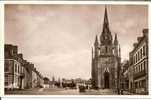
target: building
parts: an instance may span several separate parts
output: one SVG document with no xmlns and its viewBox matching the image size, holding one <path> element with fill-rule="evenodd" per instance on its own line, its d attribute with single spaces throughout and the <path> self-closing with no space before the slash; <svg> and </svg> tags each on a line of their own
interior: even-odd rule
<svg viewBox="0 0 151 100">
<path fill-rule="evenodd" d="M 37 71 L 37 87 L 43 87 L 44 82 L 43 77 L 40 73 L 40 72 Z"/>
<path fill-rule="evenodd" d="M 100 88 L 105 89 L 103 88 L 115 89 L 119 89 L 119 80 L 120 74 L 119 76 L 120 66 L 121 58 L 120 51 L 120 47 L 118 41 L 117 34 L 115 34 L 114 41 L 109 27 L 109 23 L 108 19 L 107 8 L 105 8 L 104 21 L 103 26 L 103 30 L 101 35 L 100 36 L 100 41 L 99 41 L 97 36 L 96 35 L 94 46 L 94 50 L 92 47 L 92 84 L 93 88 Z"/>
<path fill-rule="evenodd" d="M 26 70 L 23 64 L 23 54 L 18 54 L 17 57 L 18 55 L 17 59 L 18 58 L 17 60 L 20 64 L 20 66 L 18 70 L 19 70 L 19 89 L 24 89 L 25 88 L 24 79 L 25 74 L 24 71 Z"/>
<path fill-rule="evenodd" d="M 50 88 L 50 82 L 49 78 L 45 77 L 43 78 L 44 82 L 43 87 L 46 88 Z"/>
<path fill-rule="evenodd" d="M 137 43 L 134 43 L 133 46 L 134 46 L 133 50 L 129 53 L 130 63 L 130 72 L 129 76 L 130 80 L 130 85 L 129 87 L 131 92 L 137 93 L 140 94 L 148 94 L 148 29 L 144 29 L 143 31 L 143 35 L 142 37 L 138 37 L 137 39 Z"/>
<path fill-rule="evenodd" d="M 6 91 L 8 89 L 25 89 L 29 88 L 42 87 L 44 82 L 43 79 L 42 75 L 38 72 L 34 66 L 34 64 L 30 63 L 26 60 L 23 59 L 23 54 L 19 53 L 18 52 L 18 47 L 10 44 L 6 44 L 5 47 L 5 66 L 4 64 L 5 68 L 5 87 Z"/>
<path fill-rule="evenodd" d="M 5 73 L 5 89 L 21 89 L 23 84 L 22 81 L 22 80 L 24 76 L 23 72 L 24 68 L 22 64 L 22 54 L 18 54 L 18 50 L 17 46 L 9 45 L 10 44 L 6 45 L 5 46 L 5 69 L 4 67 Z"/>
<path fill-rule="evenodd" d="M 24 80 L 25 88 L 28 88 L 26 89 L 31 88 L 32 88 L 32 67 L 31 66 L 33 65 L 26 60 L 24 60 L 24 66 L 26 70 L 24 71 L 25 75 Z"/>
<path fill-rule="evenodd" d="M 121 68 L 120 72 L 121 70 L 120 75 L 121 77 L 120 78 L 121 82 L 120 80 L 120 88 L 126 91 L 129 91 L 129 62 L 130 61 L 126 60 L 121 64 Z"/>
<path fill-rule="evenodd" d="M 40 76 L 39 78 L 39 73 L 35 67 L 34 68 L 34 64 L 31 64 L 32 66 L 31 65 L 32 69 L 31 67 L 32 71 L 32 88 L 36 88 L 40 86 L 40 78 L 39 80 Z"/>
</svg>

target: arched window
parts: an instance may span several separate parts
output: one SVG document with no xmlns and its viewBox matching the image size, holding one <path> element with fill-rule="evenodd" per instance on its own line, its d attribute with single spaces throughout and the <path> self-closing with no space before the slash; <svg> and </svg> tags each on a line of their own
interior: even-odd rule
<svg viewBox="0 0 151 100">
<path fill-rule="evenodd" d="M 106 49 L 108 49 L 106 45 L 105 50 L 107 54 L 108 50 Z"/>
</svg>

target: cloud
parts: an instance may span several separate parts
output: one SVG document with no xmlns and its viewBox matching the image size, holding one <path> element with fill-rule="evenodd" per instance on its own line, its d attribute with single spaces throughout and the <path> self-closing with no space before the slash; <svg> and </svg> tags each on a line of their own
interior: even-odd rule
<svg viewBox="0 0 151 100">
<path fill-rule="evenodd" d="M 90 78 L 89 72 L 84 71 L 85 69 L 89 69 L 89 71 L 91 67 L 90 65 L 92 64 L 88 62 L 90 61 L 84 61 L 88 63 L 84 64 L 80 62 L 83 61 L 86 59 L 86 58 L 90 60 L 91 60 L 90 57 L 90 51 L 88 50 L 84 50 L 80 51 L 82 50 L 74 52 L 72 51 L 70 52 L 65 54 L 63 53 L 59 53 L 53 54 L 55 53 L 48 55 L 44 55 L 34 56 L 29 59 L 29 60 L 33 62 L 37 65 L 43 64 L 41 65 L 44 67 L 41 67 L 37 66 L 38 69 L 45 72 L 45 74 L 46 72 L 48 77 L 48 75 L 50 76 L 54 75 L 58 77 L 66 77 L 71 78 L 75 77 L 77 78 L 82 77 L 87 78 L 88 75 Z M 86 76 L 83 76 L 84 75 Z"/>
</svg>

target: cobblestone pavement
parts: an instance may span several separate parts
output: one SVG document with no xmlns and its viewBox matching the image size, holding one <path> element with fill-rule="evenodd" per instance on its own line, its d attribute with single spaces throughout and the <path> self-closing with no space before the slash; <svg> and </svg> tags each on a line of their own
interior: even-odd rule
<svg viewBox="0 0 151 100">
<path fill-rule="evenodd" d="M 111 89 L 107 89 L 93 90 L 86 90 L 86 92 L 79 92 L 79 90 L 77 89 L 70 89 L 56 88 L 49 88 L 47 89 L 42 88 L 38 89 L 35 89 L 21 90 L 8 91 L 4 92 L 6 93 L 7 96 L 7 94 L 22 95 L 116 95 L 116 93 L 114 93 Z"/>
</svg>

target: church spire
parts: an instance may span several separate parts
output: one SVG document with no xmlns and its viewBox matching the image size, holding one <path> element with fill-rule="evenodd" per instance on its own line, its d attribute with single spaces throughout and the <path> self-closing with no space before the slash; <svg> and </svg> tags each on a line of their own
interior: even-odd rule
<svg viewBox="0 0 151 100">
<path fill-rule="evenodd" d="M 115 34 L 114 43 L 114 45 L 118 45 L 117 34 Z"/>
<path fill-rule="evenodd" d="M 98 46 L 98 43 L 99 45 L 97 34 L 96 36 L 94 45 L 97 46 Z"/>
<path fill-rule="evenodd" d="M 104 19 L 103 26 L 103 30 L 100 38 L 101 44 L 108 44 L 106 45 L 112 44 L 112 37 L 109 27 L 108 15 L 106 5 L 105 8 Z"/>
<path fill-rule="evenodd" d="M 92 61 L 93 59 L 93 46 L 92 48 Z"/>
<path fill-rule="evenodd" d="M 99 49 L 99 44 L 98 39 L 96 34 L 96 37 L 94 45 L 95 49 L 94 47 L 94 53 L 95 57 L 98 57 L 99 53 L 98 47 Z"/>
<path fill-rule="evenodd" d="M 107 11 L 107 9 L 105 5 L 105 9 L 104 20 L 104 26 L 103 27 L 106 25 L 109 26 L 108 16 Z M 103 28 L 103 29 L 104 29 L 105 28 Z"/>
<path fill-rule="evenodd" d="M 105 8 L 104 18 L 103 29 L 103 33 L 110 33 L 109 25 L 108 16 L 107 9 L 105 5 Z"/>
<path fill-rule="evenodd" d="M 121 57 L 121 48 L 119 44 L 119 57 Z"/>
</svg>

